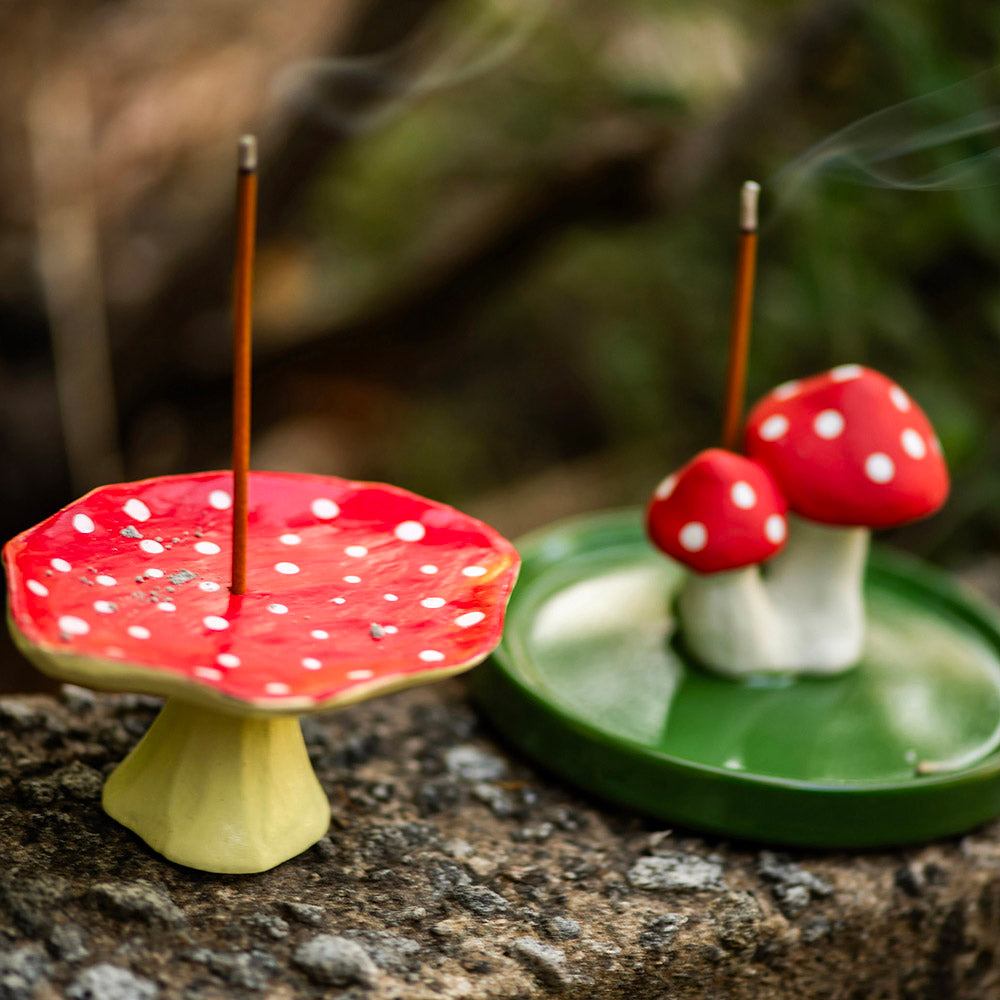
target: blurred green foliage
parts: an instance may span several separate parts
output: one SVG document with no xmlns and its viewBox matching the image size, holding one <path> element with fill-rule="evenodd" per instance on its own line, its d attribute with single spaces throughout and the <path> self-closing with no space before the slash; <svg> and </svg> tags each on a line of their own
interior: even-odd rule
<svg viewBox="0 0 1000 1000">
<path fill-rule="evenodd" d="M 753 107 L 747 142 L 683 202 L 650 211 L 643 217 L 565 223 L 507 279 L 487 288 L 468 322 L 412 372 L 405 430 L 387 446 L 381 473 L 440 496 L 468 495 L 579 455 L 637 449 L 665 473 L 717 437 L 729 318 L 737 190 L 746 175 L 765 184 L 749 400 L 781 381 L 850 360 L 870 364 L 899 380 L 922 404 L 938 428 L 955 477 L 954 499 L 947 513 L 910 533 L 909 544 L 951 561 L 1000 545 L 1000 377 L 1000 185 L 924 193 L 873 186 L 862 177 L 818 173 L 785 204 L 781 168 L 843 126 L 882 108 L 936 91 L 996 63 L 1000 8 L 963 1 L 924 6 L 890 0 L 858 8 L 852 37 L 793 94 Z M 456 73 L 375 123 L 364 123 L 348 152 L 331 159 L 299 222 L 323 247 L 342 312 L 350 314 L 391 293 L 492 197 L 533 197 L 540 183 L 609 119 L 677 141 L 727 110 L 782 42 L 785 22 L 807 6 L 627 0 L 619 4 L 552 4 L 501 62 L 481 75 Z M 996 137 L 980 136 L 924 155 L 931 168 L 992 147 Z M 966 94 L 934 108 L 941 121 L 967 113 Z M 510 33 L 529 14 L 513 7 Z"/>
</svg>

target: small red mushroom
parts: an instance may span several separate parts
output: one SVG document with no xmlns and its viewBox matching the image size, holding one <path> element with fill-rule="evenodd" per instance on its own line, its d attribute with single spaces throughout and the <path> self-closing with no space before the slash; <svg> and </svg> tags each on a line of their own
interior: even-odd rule
<svg viewBox="0 0 1000 1000">
<path fill-rule="evenodd" d="M 303 850 L 326 832 L 330 811 L 309 764 L 295 715 L 331 708 L 466 670 L 482 660 L 500 640 L 504 611 L 520 564 L 514 548 L 490 527 L 454 509 L 391 486 L 300 474 L 251 472 L 246 594 L 229 593 L 232 473 L 212 472 L 101 487 L 9 542 L 4 550 L 9 586 L 9 624 L 19 646 L 40 668 L 56 677 L 94 687 L 170 696 L 170 700 L 146 737 L 107 782 L 104 807 L 166 856 L 189 866 L 219 871 L 261 871 Z"/>
<path fill-rule="evenodd" d="M 683 583 L 677 598 L 678 623 L 688 651 L 702 664 L 728 676 L 743 676 L 784 668 L 781 652 L 783 638 L 772 613 L 758 565 L 779 552 L 786 538 L 786 503 L 769 472 L 757 462 L 721 449 L 708 449 L 661 483 L 654 493 L 647 510 L 647 531 L 654 544 L 671 557 L 694 570 Z"/>
<path fill-rule="evenodd" d="M 785 541 L 787 505 L 769 472 L 758 463 L 728 451 L 714 448 L 702 452 L 658 486 L 647 508 L 647 531 L 654 544 L 671 557 L 700 573 L 715 573 L 761 563 L 779 551 Z"/>
<path fill-rule="evenodd" d="M 748 417 L 745 435 L 746 453 L 769 469 L 790 504 L 789 537 L 785 550 L 769 566 L 768 590 L 799 650 L 794 654 L 799 668 L 828 674 L 844 670 L 860 658 L 864 639 L 863 575 L 871 529 L 901 525 L 934 513 L 946 499 L 950 482 L 939 442 L 926 415 L 906 392 L 886 376 L 857 364 L 844 364 L 822 374 L 781 385 L 758 402 Z"/>
</svg>

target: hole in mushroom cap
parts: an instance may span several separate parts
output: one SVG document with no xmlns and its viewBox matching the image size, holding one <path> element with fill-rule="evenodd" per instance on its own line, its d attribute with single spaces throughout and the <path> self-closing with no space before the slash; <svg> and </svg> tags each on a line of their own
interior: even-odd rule
<svg viewBox="0 0 1000 1000">
<path fill-rule="evenodd" d="M 846 381 L 860 377 L 863 371 L 862 367 L 857 364 L 844 364 L 831 369 L 830 374 L 831 380 L 839 382 Z"/>
<path fill-rule="evenodd" d="M 95 525 L 93 521 L 88 515 L 81 513 L 77 513 L 72 520 L 73 527 L 78 533 L 88 534 L 95 531 Z"/>
<path fill-rule="evenodd" d="M 229 509 L 232 505 L 232 496 L 227 492 L 221 489 L 217 489 L 210 492 L 208 500 L 210 506 L 217 510 L 224 510 Z"/>
<path fill-rule="evenodd" d="M 774 441 L 780 438 L 788 431 L 789 423 L 788 418 L 781 414 L 774 414 L 769 417 L 760 425 L 758 433 L 761 438 L 766 441 Z"/>
<path fill-rule="evenodd" d="M 314 500 L 311 506 L 312 513 L 318 518 L 322 520 L 328 520 L 336 517 L 340 512 L 339 506 L 332 500 L 327 498 L 319 498 Z"/>
<path fill-rule="evenodd" d="M 678 537 L 681 547 L 690 552 L 697 552 L 703 550 L 708 540 L 707 530 L 704 524 L 700 522 L 687 522 L 680 530 Z"/>
<path fill-rule="evenodd" d="M 787 526 L 785 518 L 781 515 L 777 514 L 772 514 L 767 519 L 765 523 L 765 537 L 773 544 L 777 545 L 784 541 L 787 531 Z"/>
<path fill-rule="evenodd" d="M 834 439 L 844 432 L 845 424 L 845 419 L 839 411 L 832 409 L 828 409 L 818 413 L 813 422 L 813 429 L 818 436 L 827 440 Z"/>
<path fill-rule="evenodd" d="M 873 453 L 866 458 L 865 465 L 865 473 L 871 481 L 881 484 L 887 483 L 893 478 L 895 471 L 895 466 L 891 458 L 883 453 Z"/>
<path fill-rule="evenodd" d="M 757 494 L 751 485 L 744 481 L 740 481 L 732 485 L 730 492 L 731 499 L 734 505 L 744 510 L 749 510 L 753 508 L 757 501 Z"/>
<path fill-rule="evenodd" d="M 902 412 L 907 412 L 911 407 L 911 402 L 908 396 L 899 386 L 894 385 L 889 388 L 890 399 L 895 406 Z"/>
<path fill-rule="evenodd" d="M 907 428 L 901 434 L 901 444 L 903 449 L 910 457 L 918 460 L 925 457 L 927 450 L 924 440 L 918 432 L 912 428 Z"/>
</svg>

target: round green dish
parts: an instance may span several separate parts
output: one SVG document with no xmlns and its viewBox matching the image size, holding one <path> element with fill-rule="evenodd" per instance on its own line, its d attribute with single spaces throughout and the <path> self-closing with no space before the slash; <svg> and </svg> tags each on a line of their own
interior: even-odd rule
<svg viewBox="0 0 1000 1000">
<path fill-rule="evenodd" d="M 676 823 L 737 837 L 816 847 L 871 847 L 919 841 L 961 832 L 1000 813 L 1000 614 L 927 566 L 883 551 L 873 553 L 866 580 L 869 626 L 865 655 L 857 668 L 839 677 L 742 683 L 711 675 L 688 661 L 674 638 L 669 604 L 682 572 L 647 543 L 638 510 L 590 516 L 540 531 L 521 541 L 522 571 L 509 610 L 505 637 L 492 660 L 471 675 L 474 693 L 494 724 L 527 754 L 582 787 L 617 802 Z M 920 775 L 919 763 L 952 761 L 944 773 Z"/>
</svg>

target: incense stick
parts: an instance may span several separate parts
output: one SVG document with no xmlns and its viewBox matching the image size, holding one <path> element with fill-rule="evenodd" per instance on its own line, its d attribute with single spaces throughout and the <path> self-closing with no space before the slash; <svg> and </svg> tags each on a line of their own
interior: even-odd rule
<svg viewBox="0 0 1000 1000">
<path fill-rule="evenodd" d="M 735 279 L 728 366 L 726 380 L 722 441 L 725 449 L 736 450 L 742 423 L 753 299 L 757 241 L 759 184 L 748 180 L 742 185 L 740 203 L 740 234 Z"/>
<path fill-rule="evenodd" d="M 247 494 L 250 448 L 252 280 L 255 238 L 257 183 L 257 145 L 255 136 L 245 135 L 239 141 L 237 201 L 237 229 L 234 292 L 233 367 L 233 495 L 232 594 L 240 595 L 246 592 L 246 558 L 248 509 Z"/>
</svg>

